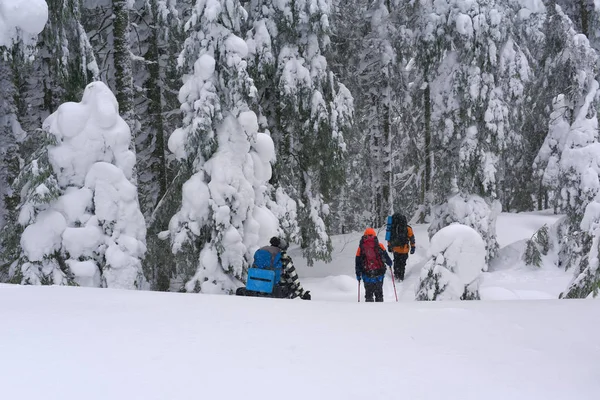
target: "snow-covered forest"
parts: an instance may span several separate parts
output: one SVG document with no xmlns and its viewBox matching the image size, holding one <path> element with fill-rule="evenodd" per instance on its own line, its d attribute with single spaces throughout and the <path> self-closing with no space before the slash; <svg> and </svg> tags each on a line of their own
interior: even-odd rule
<svg viewBox="0 0 600 400">
<path fill-rule="evenodd" d="M 500 255 L 495 222 L 500 213 L 549 210 L 564 217 L 536 232 L 526 244 L 526 263 L 538 266 L 553 244 L 556 268 L 570 271 L 572 278 L 560 295 L 566 298 L 595 297 L 600 289 L 600 139 L 598 130 L 600 39 L 600 0 L 0 0 L 0 283 L 45 284 L 230 294 L 244 282 L 253 252 L 275 234 L 294 242 L 308 266 L 332 260 L 332 236 L 384 226 L 387 215 L 400 210 L 415 224 L 428 224 L 431 256 L 424 269 L 431 273 L 416 298 L 432 300 L 430 289 L 444 279 L 452 290 L 444 296 L 479 298 L 477 288 L 466 287 Z M 457 235 L 477 253 L 477 264 L 458 272 L 441 258 Z"/>
</svg>

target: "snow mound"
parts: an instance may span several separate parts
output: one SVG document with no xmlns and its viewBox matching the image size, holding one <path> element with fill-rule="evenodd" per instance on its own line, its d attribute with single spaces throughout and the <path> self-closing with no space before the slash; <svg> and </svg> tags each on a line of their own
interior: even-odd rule
<svg viewBox="0 0 600 400">
<path fill-rule="evenodd" d="M 30 35 L 34 36 L 38 34 L 43 30 L 48 18 L 48 6 L 44 0 L 2 0 L 0 3 L 0 46 L 5 46 L 9 47 L 16 38 L 18 38 L 21 32 Z"/>
<path fill-rule="evenodd" d="M 463 195 L 458 193 L 451 196 L 445 204 L 438 206 L 434 208 L 434 217 L 428 231 L 431 237 L 441 229 L 453 223 L 463 224 L 473 228 L 485 241 L 487 254 L 486 260 L 491 260 L 497 255 L 498 245 L 496 235 L 496 220 L 501 210 L 501 204 L 497 201 L 489 203 L 481 197 L 476 195 Z M 488 266 L 484 266 L 485 271 Z"/>
<path fill-rule="evenodd" d="M 131 138 L 130 130 L 127 124 L 119 115 L 118 111 L 119 107 L 115 96 L 103 82 L 94 82 L 87 86 L 81 102 L 75 103 L 69 102 L 61 105 L 57 111 L 44 120 L 43 129 L 54 135 L 60 145 L 49 148 L 49 156 L 53 169 L 58 172 L 59 185 L 63 187 L 74 186 L 83 186 L 86 175 L 96 162 L 105 162 L 114 164 L 122 170 L 127 179 L 131 179 L 135 162 L 135 155 L 129 149 Z"/>
<path fill-rule="evenodd" d="M 478 289 L 478 279 L 486 263 L 486 253 L 485 244 L 482 238 L 474 229 L 462 224 L 454 224 L 440 230 L 432 237 L 429 252 L 429 259 L 421 272 L 420 282 L 416 291 L 416 299 L 421 300 L 451 300 L 479 298 Z"/>
</svg>

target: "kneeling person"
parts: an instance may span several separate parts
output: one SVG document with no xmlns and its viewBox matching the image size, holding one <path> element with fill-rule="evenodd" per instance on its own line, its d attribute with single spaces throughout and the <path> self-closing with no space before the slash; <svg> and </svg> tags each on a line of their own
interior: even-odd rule
<svg viewBox="0 0 600 400">
<path fill-rule="evenodd" d="M 265 246 L 258 250 L 257 253 L 262 250 L 265 250 L 275 258 L 279 253 L 281 263 L 280 270 L 280 277 L 279 282 L 275 284 L 271 293 L 259 293 L 248 290 L 244 287 L 237 290 L 235 295 L 257 296 L 281 298 L 287 298 L 291 299 L 299 297 L 305 300 L 310 300 L 311 296 L 309 291 L 305 291 L 300 283 L 295 267 L 291 258 L 286 252 L 288 245 L 286 241 L 277 237 L 271 237 L 269 246 Z"/>
</svg>

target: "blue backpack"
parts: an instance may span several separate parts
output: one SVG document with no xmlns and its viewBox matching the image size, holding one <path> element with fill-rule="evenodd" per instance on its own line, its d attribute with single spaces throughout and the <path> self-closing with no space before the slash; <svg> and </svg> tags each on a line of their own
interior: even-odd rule
<svg viewBox="0 0 600 400">
<path fill-rule="evenodd" d="M 282 256 L 281 251 L 278 247 L 272 246 L 266 246 L 259 249 L 255 252 L 253 266 L 248 271 L 248 276 L 246 288 L 248 290 L 265 293 L 272 293 L 274 286 L 279 283 L 283 266 L 281 258 Z"/>
</svg>

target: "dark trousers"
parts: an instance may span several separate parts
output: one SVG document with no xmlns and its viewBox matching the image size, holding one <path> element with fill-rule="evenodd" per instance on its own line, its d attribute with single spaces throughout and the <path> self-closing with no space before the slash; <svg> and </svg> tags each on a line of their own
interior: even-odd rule
<svg viewBox="0 0 600 400">
<path fill-rule="evenodd" d="M 408 254 L 398 253 L 394 252 L 394 274 L 395 278 L 400 280 L 404 280 L 405 271 L 406 263 L 408 258 Z"/>
<path fill-rule="evenodd" d="M 241 287 L 236 290 L 236 295 L 239 296 L 260 297 L 281 298 L 288 298 L 292 292 L 286 286 L 278 284 L 274 286 L 272 293 L 266 293 L 256 292 L 248 290 L 244 287 Z"/>
<path fill-rule="evenodd" d="M 364 282 L 365 294 L 365 302 L 373 302 L 375 297 L 375 302 L 383 302 L 383 280 L 378 282 Z"/>
</svg>

